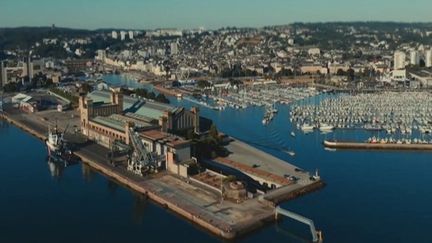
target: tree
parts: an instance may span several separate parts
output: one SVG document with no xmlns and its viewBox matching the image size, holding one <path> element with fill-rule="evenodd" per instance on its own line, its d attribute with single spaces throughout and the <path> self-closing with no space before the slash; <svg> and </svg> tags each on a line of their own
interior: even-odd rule
<svg viewBox="0 0 432 243">
<path fill-rule="evenodd" d="M 93 91 L 93 87 L 91 85 L 87 83 L 83 83 L 81 86 L 81 92 L 85 93 L 86 94 Z"/>
<path fill-rule="evenodd" d="M 204 80 L 199 80 L 197 84 L 198 87 L 202 89 L 211 85 L 210 84 L 208 81 Z"/>
<path fill-rule="evenodd" d="M 346 75 L 345 71 L 342 69 L 338 69 L 336 74 L 339 76 L 343 76 Z"/>
<path fill-rule="evenodd" d="M 155 100 L 156 98 L 156 96 L 154 92 L 150 92 L 147 94 L 147 98 L 150 99 Z"/>
<path fill-rule="evenodd" d="M 355 77 L 355 71 L 351 68 L 346 72 L 348 73 L 346 73 L 348 77 L 348 81 L 354 81 Z"/>
<path fill-rule="evenodd" d="M 169 103 L 170 101 L 166 98 L 164 94 L 159 93 L 156 97 L 156 98 L 155 100 L 162 103 Z"/>
<path fill-rule="evenodd" d="M 3 86 L 3 91 L 7 93 L 10 92 L 15 92 L 19 91 L 22 85 L 21 86 L 21 82 L 10 82 L 12 83 L 8 83 Z"/>
<path fill-rule="evenodd" d="M 283 68 L 277 73 L 277 76 L 281 76 L 279 77 L 286 76 L 293 76 L 293 71 L 291 69 L 287 69 Z"/>
<path fill-rule="evenodd" d="M 140 96 L 146 98 L 148 94 L 148 91 L 147 90 L 142 88 L 139 88 L 135 90 L 135 94 L 138 96 Z"/>
</svg>

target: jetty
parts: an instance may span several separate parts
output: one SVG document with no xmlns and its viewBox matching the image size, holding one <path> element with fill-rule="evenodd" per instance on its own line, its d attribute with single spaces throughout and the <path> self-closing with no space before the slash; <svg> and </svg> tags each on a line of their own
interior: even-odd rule
<svg viewBox="0 0 432 243">
<path fill-rule="evenodd" d="M 387 143 L 379 143 L 357 142 L 350 142 L 338 141 L 334 141 L 324 140 L 324 146 L 328 148 L 335 149 L 346 149 L 369 150 L 388 150 L 421 151 L 432 151 L 432 144 L 419 144 Z"/>
</svg>

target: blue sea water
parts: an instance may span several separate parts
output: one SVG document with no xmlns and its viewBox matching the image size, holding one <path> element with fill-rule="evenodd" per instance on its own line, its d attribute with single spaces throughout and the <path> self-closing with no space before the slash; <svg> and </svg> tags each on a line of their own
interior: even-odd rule
<svg viewBox="0 0 432 243">
<path fill-rule="evenodd" d="M 289 106 L 281 106 L 277 116 L 268 127 L 262 126 L 263 108 L 250 108 L 243 110 L 228 109 L 221 112 L 201 107 L 201 115 L 214 120 L 219 130 L 238 138 L 309 171 L 318 169 L 327 186 L 321 190 L 283 204 L 282 207 L 313 219 L 317 227 L 323 231 L 325 242 L 431 242 L 428 232 L 432 223 L 432 153 L 412 152 L 376 152 L 342 151 L 332 152 L 324 150 L 321 142 L 326 138 L 364 139 L 374 133 L 339 131 L 333 134 L 314 133 L 307 135 L 297 131 L 295 139 L 289 135 L 294 128 L 289 121 Z M 219 242 L 223 241 L 166 210 L 81 165 L 77 165 L 65 168 L 60 175 L 53 177 L 46 159 L 47 154 L 43 143 L 13 126 L 0 122 L 0 242 Z M 238 240 L 238 242 L 306 242 L 310 237 L 307 227 L 289 220 L 284 220 L 275 225 L 270 225 Z M 296 155 L 292 157 L 281 151 L 285 149 L 294 150 Z M 189 108 L 193 103 L 181 100 L 181 104 Z M 118 76 L 105 77 L 108 82 Z M 175 99 L 171 99 L 174 105 L 180 104 Z"/>
</svg>

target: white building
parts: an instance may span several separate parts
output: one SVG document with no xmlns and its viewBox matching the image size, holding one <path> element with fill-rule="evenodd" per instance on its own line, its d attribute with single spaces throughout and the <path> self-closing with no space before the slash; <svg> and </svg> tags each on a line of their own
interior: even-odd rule
<svg viewBox="0 0 432 243">
<path fill-rule="evenodd" d="M 420 55 L 418 51 L 414 50 L 413 49 L 410 53 L 410 64 L 413 65 L 419 65 L 420 63 Z"/>
<path fill-rule="evenodd" d="M 113 39 L 117 39 L 118 37 L 118 35 L 116 31 L 112 31 L 112 37 Z"/>
<path fill-rule="evenodd" d="M 96 60 L 105 61 L 106 55 L 106 50 L 97 50 L 97 54 L 95 58 Z"/>
<path fill-rule="evenodd" d="M 172 42 L 171 44 L 170 42 L 170 47 L 171 55 L 177 55 L 178 53 L 178 46 L 177 42 Z"/>
<path fill-rule="evenodd" d="M 395 70 L 400 69 L 404 69 L 405 67 L 405 61 L 406 57 L 405 53 L 400 51 L 396 51 L 394 54 L 394 68 Z"/>
<path fill-rule="evenodd" d="M 132 31 L 128 31 L 129 39 L 132 39 L 130 40 L 134 39 L 134 32 Z"/>
<path fill-rule="evenodd" d="M 120 38 L 122 41 L 125 40 L 126 36 L 126 31 L 120 31 Z"/>
<path fill-rule="evenodd" d="M 426 51 L 425 54 L 425 63 L 426 67 L 432 67 L 432 49 L 430 49 Z"/>
<path fill-rule="evenodd" d="M 393 70 L 391 73 L 391 77 L 392 81 L 406 81 L 407 79 L 407 71 L 404 69 L 399 69 L 397 70 Z"/>
<path fill-rule="evenodd" d="M 311 48 L 308 50 L 308 54 L 311 56 L 319 56 L 320 54 L 321 53 L 319 48 Z"/>
<path fill-rule="evenodd" d="M 288 44 L 292 46 L 293 44 L 294 46 L 294 39 L 290 38 L 289 40 L 288 38 Z"/>
</svg>

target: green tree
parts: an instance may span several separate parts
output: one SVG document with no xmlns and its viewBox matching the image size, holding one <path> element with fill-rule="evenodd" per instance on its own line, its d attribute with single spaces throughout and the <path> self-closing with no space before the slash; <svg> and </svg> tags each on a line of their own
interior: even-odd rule
<svg viewBox="0 0 432 243">
<path fill-rule="evenodd" d="M 156 97 L 156 101 L 163 103 L 169 103 L 169 101 L 165 96 L 164 94 L 159 93 Z"/>
<path fill-rule="evenodd" d="M 211 85 L 210 84 L 208 81 L 204 80 L 199 80 L 197 84 L 198 87 L 202 89 Z"/>
<path fill-rule="evenodd" d="M 156 96 L 154 92 L 150 92 L 148 93 L 146 98 L 154 100 L 156 99 Z"/>
</svg>

